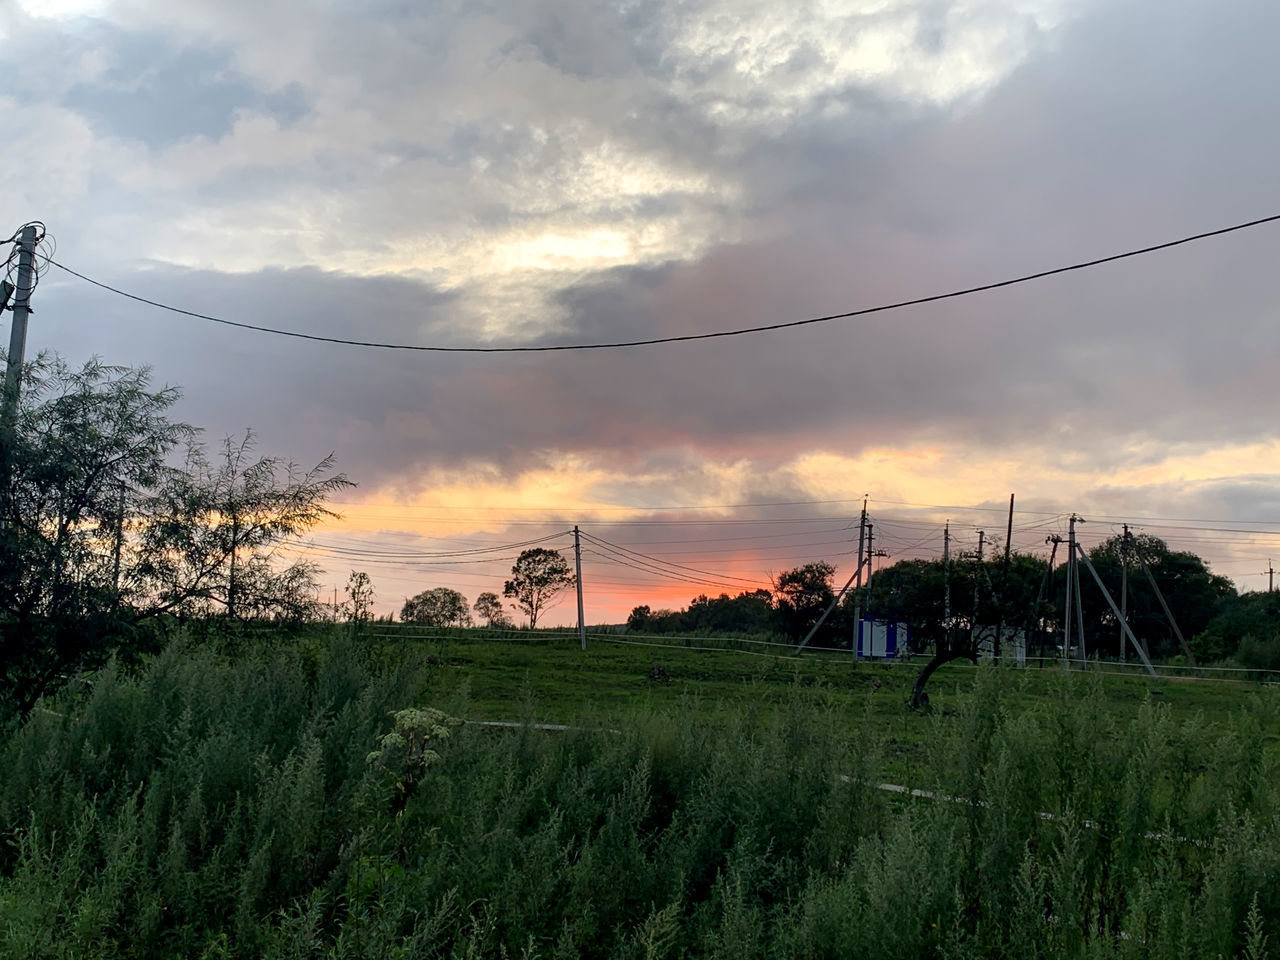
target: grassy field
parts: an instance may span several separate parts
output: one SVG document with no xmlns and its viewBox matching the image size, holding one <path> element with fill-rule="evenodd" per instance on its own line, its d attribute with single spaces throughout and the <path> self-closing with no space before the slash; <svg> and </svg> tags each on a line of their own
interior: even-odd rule
<svg viewBox="0 0 1280 960">
<path fill-rule="evenodd" d="M 616 727 L 638 712 L 664 711 L 685 704 L 709 723 L 737 722 L 743 716 L 766 718 L 794 699 L 798 690 L 851 731 L 887 743 L 891 773 L 910 774 L 909 761 L 937 731 L 935 715 L 952 716 L 972 698 L 977 668 L 963 660 L 942 667 L 930 680 L 930 711 L 910 711 L 905 706 L 923 658 L 911 663 L 852 662 L 847 654 L 816 652 L 796 659 L 788 649 L 779 656 L 697 649 L 674 645 L 666 649 L 593 638 L 584 653 L 575 639 L 488 641 L 458 633 L 442 639 L 416 642 L 441 667 L 433 675 L 427 698 L 473 720 L 531 721 Z M 1107 713 L 1117 724 L 1134 720 L 1147 700 L 1166 704 L 1175 719 L 1227 722 L 1249 695 L 1262 689 L 1256 684 L 1189 677 L 1153 680 L 1136 671 L 1127 677 L 1104 673 L 1092 679 L 1103 691 Z M 1044 665 L 1006 671 L 1004 701 L 1010 710 L 1030 710 L 1062 688 L 1064 680 L 1061 662 L 1047 661 Z M 1089 673 L 1081 673 L 1078 663 L 1066 682 L 1079 684 Z M 1269 732 L 1269 742 L 1280 742 L 1280 728 Z M 664 679 L 651 679 L 654 666 L 661 667 Z"/>
<path fill-rule="evenodd" d="M 595 643 L 584 654 L 573 640 L 351 638 L 341 632 L 174 645 L 136 670 L 111 669 L 43 704 L 27 721 L 0 734 L 0 957 L 231 957 L 817 958 L 1267 957 L 1280 923 L 1280 690 L 1240 685 L 958 666 L 938 673 L 928 714 L 904 708 L 913 670 L 819 655 L 800 660 Z M 569 730 L 495 727 L 461 721 L 560 722 Z M 916 796 L 882 789 L 886 780 L 926 791 Z M 649 679 L 656 663 L 669 679 Z"/>
</svg>

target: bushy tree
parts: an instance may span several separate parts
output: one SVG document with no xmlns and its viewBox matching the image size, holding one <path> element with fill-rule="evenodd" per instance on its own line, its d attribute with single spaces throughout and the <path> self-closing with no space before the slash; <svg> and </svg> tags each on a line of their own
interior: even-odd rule
<svg viewBox="0 0 1280 960">
<path fill-rule="evenodd" d="M 332 475 L 332 455 L 307 470 L 278 457 L 258 457 L 253 454 L 254 435 L 248 430 L 241 439 L 226 438 L 218 461 L 211 461 L 201 446 L 189 446 L 183 468 L 169 471 L 152 498 L 150 522 L 144 524 L 138 540 L 140 582 L 164 609 L 200 617 L 223 612 L 229 617 L 305 619 L 315 615 L 316 565 L 304 559 L 282 564 L 273 552 L 276 545 L 336 515 L 324 505 L 330 493 L 354 485 L 342 474 Z"/>
<path fill-rule="evenodd" d="M 1265 591 L 1246 593 L 1225 601 L 1217 615 L 1190 643 L 1197 658 L 1206 662 L 1216 662 L 1244 656 L 1251 661 L 1246 665 L 1258 667 L 1262 659 L 1280 661 L 1280 593 Z M 1269 649 L 1276 651 L 1269 656 L 1265 653 Z"/>
<path fill-rule="evenodd" d="M 626 622 L 627 629 L 636 632 L 649 632 L 653 614 L 652 608 L 648 605 L 639 605 L 632 609 Z"/>
<path fill-rule="evenodd" d="M 171 419 L 168 412 L 180 394 L 173 387 L 152 388 L 149 370 L 110 366 L 94 360 L 75 370 L 57 358 L 41 357 L 27 366 L 14 416 L 0 437 L 0 703 L 25 713 L 58 677 L 101 663 L 118 643 L 140 640 L 143 625 L 166 614 L 309 615 L 315 608 L 314 566 L 306 562 L 284 563 L 271 552 L 282 541 L 332 514 L 323 507 L 326 495 L 349 482 L 341 475 L 329 476 L 330 459 L 303 473 L 272 458 L 248 459 L 249 440 L 225 445 L 225 459 L 216 465 L 207 460 L 191 426 Z"/>
<path fill-rule="evenodd" d="M 441 627 L 470 627 L 472 623 L 467 598 L 459 592 L 447 587 L 438 587 L 423 592 L 405 601 L 400 616 L 403 622 L 421 625 Z"/>
<path fill-rule="evenodd" d="M 1025 629 L 1035 616 L 1033 609 L 1047 568 L 1047 560 L 1033 555 L 1013 552 L 1007 570 L 999 552 L 979 563 L 973 554 L 953 557 L 949 569 L 942 559 L 906 559 L 875 571 L 862 595 L 865 616 L 908 624 L 913 645 L 918 649 L 948 642 L 945 599 L 948 577 L 951 585 L 950 625 L 966 644 L 975 617 L 974 596 L 978 597 L 976 623 L 981 627 L 994 629 L 998 622 L 1013 630 Z M 842 605 L 851 609 L 854 594 L 847 594 Z M 1043 609 L 1051 614 L 1052 607 L 1042 602 Z"/>
<path fill-rule="evenodd" d="M 568 564 L 558 551 L 539 547 L 523 550 L 512 567 L 512 577 L 504 583 L 504 596 L 513 599 L 518 607 L 528 617 L 529 629 L 535 629 L 538 620 L 547 607 L 560 593 L 576 584 L 576 579 Z"/>
<path fill-rule="evenodd" d="M 149 371 L 107 366 L 94 360 L 77 371 L 55 358 L 40 357 L 24 371 L 24 390 L 12 424 L 7 424 L 0 441 L 0 651 L 4 693 L 20 709 L 26 711 L 55 678 L 83 664 L 98 663 L 107 651 L 106 638 L 125 633 L 133 617 L 130 601 L 150 603 L 129 562 L 131 554 L 124 543 L 139 513 L 149 512 L 151 492 L 168 481 L 167 455 L 177 446 L 193 441 L 194 429 L 170 419 L 167 412 L 179 395 L 173 388 L 151 389 Z"/>
<path fill-rule="evenodd" d="M 833 600 L 835 595 L 832 585 L 835 569 L 828 561 L 817 561 L 786 571 L 775 579 L 774 592 L 780 625 L 787 634 L 797 640 L 802 639 Z"/>
<path fill-rule="evenodd" d="M 777 617 L 771 592 L 762 588 L 751 591 L 744 591 L 733 597 L 723 593 L 716 597 L 701 595 L 693 599 L 685 612 L 686 629 L 730 633 L 769 633 L 777 627 Z"/>
<path fill-rule="evenodd" d="M 508 628 L 512 626 L 511 622 L 497 594 L 493 592 L 482 592 L 477 598 L 473 606 L 474 613 L 485 622 L 488 627 L 497 629 Z"/>
<path fill-rule="evenodd" d="M 1121 597 L 1122 549 L 1128 565 L 1128 622 L 1135 635 L 1143 642 L 1152 657 L 1174 656 L 1181 652 L 1180 644 L 1138 559 L 1146 562 L 1185 639 L 1189 639 L 1202 632 L 1237 594 L 1229 579 L 1213 573 L 1202 558 L 1191 552 L 1173 551 L 1158 537 L 1131 534 L 1127 546 L 1122 535 L 1115 535 L 1089 551 L 1089 558 L 1118 605 Z M 1120 625 L 1087 569 L 1081 564 L 1080 577 L 1087 652 L 1114 657 L 1120 653 Z"/>
</svg>

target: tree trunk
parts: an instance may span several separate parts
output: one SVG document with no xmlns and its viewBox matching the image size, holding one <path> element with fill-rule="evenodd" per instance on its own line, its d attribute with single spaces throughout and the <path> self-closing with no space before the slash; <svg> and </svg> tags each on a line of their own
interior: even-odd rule
<svg viewBox="0 0 1280 960">
<path fill-rule="evenodd" d="M 948 647 L 938 652 L 934 656 L 925 666 L 917 677 L 909 704 L 910 709 L 919 709 L 928 704 L 928 697 L 924 690 L 929 677 L 940 667 L 953 660 L 962 659 L 968 659 L 977 664 L 977 653 L 976 648 L 963 647 L 957 648 Z"/>
</svg>

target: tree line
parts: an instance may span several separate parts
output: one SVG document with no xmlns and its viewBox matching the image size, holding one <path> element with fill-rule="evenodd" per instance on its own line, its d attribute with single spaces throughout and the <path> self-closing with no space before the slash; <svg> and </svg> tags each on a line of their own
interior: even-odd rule
<svg viewBox="0 0 1280 960">
<path fill-rule="evenodd" d="M 1032 655 L 1055 654 L 1061 645 L 1066 574 L 1065 561 L 1051 567 L 1048 558 L 1014 551 L 1006 563 L 1004 557 L 902 560 L 874 572 L 865 587 L 847 592 L 813 638 L 815 645 L 848 649 L 853 639 L 855 610 L 860 607 L 862 617 L 908 624 L 913 652 L 927 652 L 953 644 L 967 644 L 969 636 L 992 636 L 996 628 L 1024 633 Z M 1280 669 L 1280 593 L 1238 593 L 1229 579 L 1213 573 L 1202 558 L 1191 552 L 1173 550 L 1156 536 L 1119 534 L 1088 550 L 1089 559 L 1117 604 L 1124 588 L 1128 625 L 1153 659 L 1168 659 L 1185 653 L 1161 602 L 1162 596 L 1195 659 L 1207 662 L 1232 660 L 1256 669 Z M 711 632 L 738 634 L 775 634 L 795 643 L 804 638 L 836 598 L 833 564 L 819 560 L 784 572 L 775 578 L 773 588 L 695 597 L 681 610 L 635 606 L 626 622 L 629 630 L 660 634 Z M 1087 655 L 1118 659 L 1124 643 L 1119 619 L 1082 564 L 1080 599 Z"/>
</svg>

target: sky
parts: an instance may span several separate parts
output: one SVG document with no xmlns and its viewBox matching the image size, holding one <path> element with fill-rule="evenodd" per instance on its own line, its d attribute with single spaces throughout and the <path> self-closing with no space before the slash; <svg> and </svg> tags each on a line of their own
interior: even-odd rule
<svg viewBox="0 0 1280 960">
<path fill-rule="evenodd" d="M 837 313 L 982 284 L 1280 213 L 1273 38 L 1280 34 L 1280 5 L 1252 0 L 899 0 L 775 3 L 752 0 L 297 3 L 291 0 L 8 0 L 0 6 L 5 231 L 35 217 L 47 223 L 59 263 L 120 289 L 200 313 L 330 337 L 437 346 L 555 345 L 711 332 Z M 216 440 L 252 427 L 260 450 L 310 465 L 330 453 L 358 487 L 339 497 L 342 515 L 295 549 L 325 564 L 324 592 L 367 569 L 384 612 L 423 589 L 498 590 L 523 542 L 569 548 L 574 524 L 600 541 L 583 544 L 587 620 L 617 623 L 634 604 L 681 607 L 695 594 L 748 590 L 788 567 L 823 558 L 850 574 L 863 496 L 887 558 L 938 555 L 947 519 L 961 551 L 975 548 L 979 528 L 1002 540 L 1009 495 L 1016 494 L 1013 547 L 1038 553 L 1076 511 L 1086 545 L 1130 525 L 1200 554 L 1242 589 L 1264 589 L 1270 556 L 1280 559 L 1280 433 L 1276 425 L 1278 223 L 1034 283 L 863 317 L 748 336 L 614 350 L 520 354 L 445 354 L 335 346 L 232 329 L 131 302 L 49 267 L 35 296 L 27 349 L 153 368 L 155 381 L 183 387 L 176 413 Z M 549 615 L 566 624 L 577 614 L 566 601 Z"/>
</svg>

